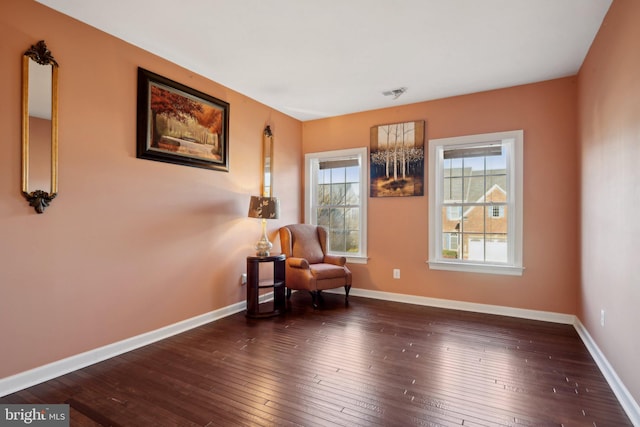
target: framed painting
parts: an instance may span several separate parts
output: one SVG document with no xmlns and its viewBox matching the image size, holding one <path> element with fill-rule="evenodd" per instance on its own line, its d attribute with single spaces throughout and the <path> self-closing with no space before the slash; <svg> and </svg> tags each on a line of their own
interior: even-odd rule
<svg viewBox="0 0 640 427">
<path fill-rule="evenodd" d="M 370 128 L 370 197 L 424 196 L 424 155 L 425 121 L 412 121 L 407 122 L 375 126 Z"/>
<path fill-rule="evenodd" d="M 229 119 L 229 103 L 138 67 L 137 130 L 137 158 L 152 160 L 228 172 L 229 168 L 229 143 L 228 139 Z"/>
</svg>

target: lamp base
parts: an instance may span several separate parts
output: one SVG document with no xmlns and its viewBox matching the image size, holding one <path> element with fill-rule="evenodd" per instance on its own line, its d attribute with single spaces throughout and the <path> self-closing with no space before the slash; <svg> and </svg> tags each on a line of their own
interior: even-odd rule
<svg viewBox="0 0 640 427">
<path fill-rule="evenodd" d="M 256 250 L 256 256 L 264 257 L 270 255 L 270 250 L 271 250 L 273 246 L 267 239 L 267 241 L 259 240 L 255 246 Z"/>
<path fill-rule="evenodd" d="M 268 239 L 266 229 L 266 221 L 264 218 L 262 221 L 262 235 L 259 241 L 257 242 L 255 247 L 256 251 L 256 255 L 262 257 L 270 255 L 270 251 L 273 247 L 272 243 Z"/>
</svg>

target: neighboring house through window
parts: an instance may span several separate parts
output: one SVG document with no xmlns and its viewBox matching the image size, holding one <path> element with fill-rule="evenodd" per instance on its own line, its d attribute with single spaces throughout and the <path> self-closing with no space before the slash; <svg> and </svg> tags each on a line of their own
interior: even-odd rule
<svg viewBox="0 0 640 427">
<path fill-rule="evenodd" d="M 430 268 L 451 270 L 522 275 L 522 173 L 523 131 L 511 131 L 498 133 L 429 140 L 429 228 L 430 232 L 429 261 Z"/>
<path fill-rule="evenodd" d="M 504 206 L 502 205 L 492 205 L 494 206 L 489 206 L 488 211 L 488 216 L 491 218 L 500 218 L 504 217 Z"/>
<path fill-rule="evenodd" d="M 366 262 L 367 253 L 366 249 L 367 238 L 366 234 L 368 157 L 366 148 L 358 148 L 305 154 L 305 222 L 326 227 L 329 233 L 329 253 L 346 256 L 350 262 Z"/>
</svg>

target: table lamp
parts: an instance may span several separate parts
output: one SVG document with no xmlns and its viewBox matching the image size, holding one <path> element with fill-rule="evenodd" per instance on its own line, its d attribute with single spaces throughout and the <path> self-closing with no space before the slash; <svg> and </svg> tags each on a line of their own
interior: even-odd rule
<svg viewBox="0 0 640 427">
<path fill-rule="evenodd" d="M 251 196 L 248 216 L 254 218 L 258 218 L 262 219 L 262 235 L 255 247 L 257 256 L 269 256 L 273 244 L 268 240 L 266 228 L 266 219 L 278 219 L 279 215 L 279 201 L 277 197 L 255 196 Z"/>
</svg>

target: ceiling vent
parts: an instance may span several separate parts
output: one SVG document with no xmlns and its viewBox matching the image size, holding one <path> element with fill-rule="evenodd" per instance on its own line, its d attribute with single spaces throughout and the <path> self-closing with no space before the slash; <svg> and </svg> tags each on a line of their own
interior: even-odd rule
<svg viewBox="0 0 640 427">
<path fill-rule="evenodd" d="M 408 89 L 405 87 L 395 89 L 391 90 L 382 92 L 383 96 L 393 96 L 394 100 L 401 96 Z"/>
</svg>

